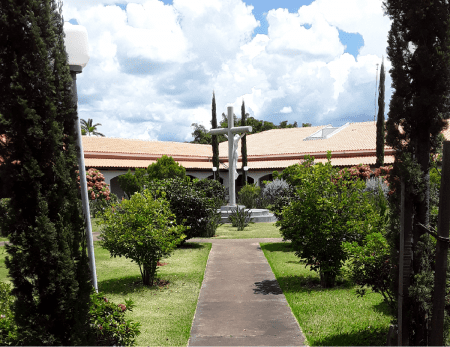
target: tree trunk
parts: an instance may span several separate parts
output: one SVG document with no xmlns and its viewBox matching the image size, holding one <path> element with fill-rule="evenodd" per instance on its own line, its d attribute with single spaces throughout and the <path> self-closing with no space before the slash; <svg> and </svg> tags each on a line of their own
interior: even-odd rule
<svg viewBox="0 0 450 347">
<path fill-rule="evenodd" d="M 321 286 L 324 288 L 331 288 L 335 286 L 336 275 L 333 274 L 329 272 L 324 272 L 320 270 L 320 276 Z"/>
<path fill-rule="evenodd" d="M 153 261 L 155 262 L 151 262 L 151 264 L 143 264 L 142 280 L 144 285 L 147 286 L 152 286 L 155 278 L 157 263 L 157 261 Z"/>
</svg>

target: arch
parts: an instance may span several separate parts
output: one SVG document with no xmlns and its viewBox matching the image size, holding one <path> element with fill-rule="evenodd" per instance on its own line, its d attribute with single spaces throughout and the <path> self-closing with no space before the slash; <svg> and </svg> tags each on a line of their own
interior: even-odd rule
<svg viewBox="0 0 450 347">
<path fill-rule="evenodd" d="M 192 175 L 190 175 L 186 174 L 187 177 L 190 177 L 191 181 L 195 179 L 199 179 L 198 178 Z"/>
<path fill-rule="evenodd" d="M 259 186 L 260 186 L 262 190 L 265 186 L 263 182 L 264 181 L 273 181 L 273 176 L 272 174 L 268 174 L 266 175 L 265 175 L 259 178 Z"/>
<path fill-rule="evenodd" d="M 125 192 L 121 189 L 118 181 L 118 177 L 122 175 L 120 175 L 115 177 L 110 180 L 110 192 L 118 196 L 119 201 L 123 198 L 121 197 L 127 198 Z"/>
<path fill-rule="evenodd" d="M 250 184 L 254 184 L 255 182 L 254 178 L 250 177 L 247 173 L 247 183 Z"/>
</svg>

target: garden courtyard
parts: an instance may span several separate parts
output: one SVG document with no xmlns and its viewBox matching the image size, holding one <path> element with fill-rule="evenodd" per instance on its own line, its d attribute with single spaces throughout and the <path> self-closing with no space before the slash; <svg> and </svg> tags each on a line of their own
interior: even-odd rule
<svg viewBox="0 0 450 347">
<path fill-rule="evenodd" d="M 171 256 L 161 260 L 157 275 L 159 286 L 143 287 L 138 266 L 127 259 L 121 257 L 113 258 L 106 249 L 101 248 L 98 241 L 94 242 L 99 292 L 105 293 L 108 299 L 116 303 L 124 303 L 126 299 L 132 299 L 135 304 L 133 311 L 126 314 L 126 318 L 141 324 L 141 333 L 136 340 L 136 345 L 159 346 L 187 346 L 209 255 L 213 244 L 197 239 L 193 239 L 176 249 Z M 296 257 L 290 246 L 290 242 L 261 242 L 260 246 L 287 301 L 306 339 L 305 344 L 312 346 L 319 345 L 385 345 L 390 323 L 392 318 L 381 294 L 375 293 L 368 289 L 369 294 L 361 298 L 356 295 L 357 287 L 348 279 L 344 268 L 334 288 L 321 289 L 319 276 Z M 282 239 L 279 229 L 274 223 L 254 223 L 240 231 L 228 224 L 220 225 L 213 240 L 244 239 Z M 3 246 L 0 252 L 0 281 L 10 282 L 4 263 L 6 253 Z M 92 221 L 94 233 L 99 232 L 98 219 L 94 217 Z"/>
</svg>

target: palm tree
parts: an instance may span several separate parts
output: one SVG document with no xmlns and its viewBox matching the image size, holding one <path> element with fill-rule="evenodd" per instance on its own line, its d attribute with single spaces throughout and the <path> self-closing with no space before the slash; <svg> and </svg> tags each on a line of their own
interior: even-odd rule
<svg viewBox="0 0 450 347">
<path fill-rule="evenodd" d="M 82 134 L 83 135 L 89 134 L 87 135 L 90 136 L 92 132 L 92 134 L 97 136 L 101 136 L 105 137 L 105 135 L 96 131 L 97 130 L 97 126 L 101 126 L 100 122 L 94 125 L 91 123 L 93 123 L 92 119 L 88 119 L 88 122 L 87 122 L 83 119 L 80 120 L 81 124 L 81 128 Z"/>
</svg>

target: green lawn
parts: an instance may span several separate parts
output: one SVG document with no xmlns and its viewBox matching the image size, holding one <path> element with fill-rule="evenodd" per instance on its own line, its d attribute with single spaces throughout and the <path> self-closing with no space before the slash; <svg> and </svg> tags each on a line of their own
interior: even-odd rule
<svg viewBox="0 0 450 347">
<path fill-rule="evenodd" d="M 105 293 L 107 298 L 116 304 L 125 303 L 125 299 L 132 299 L 136 306 L 133 311 L 127 313 L 126 317 L 141 323 L 141 333 L 136 340 L 136 345 L 181 346 L 186 346 L 188 341 L 206 265 L 212 243 L 200 243 L 187 244 L 175 250 L 171 256 L 162 260 L 166 265 L 159 267 L 158 278 L 169 283 L 162 287 L 145 287 L 141 284 L 136 284 L 141 278 L 138 266 L 125 258 L 111 258 L 108 251 L 99 247 L 98 242 L 94 242 L 94 248 L 99 291 Z M 9 282 L 7 269 L 5 267 L 4 261 L 6 254 L 4 247 L 0 248 L 0 281 Z"/>
<path fill-rule="evenodd" d="M 186 346 L 188 340 L 207 261 L 211 247 L 211 243 L 188 243 L 174 251 L 172 256 L 162 260 L 166 265 L 159 267 L 158 278 L 169 282 L 167 286 L 149 288 L 135 283 L 140 281 L 140 274 L 138 266 L 125 258 L 111 258 L 108 252 L 94 242 L 99 291 L 105 292 L 109 299 L 118 304 L 130 298 L 135 302 L 134 312 L 129 312 L 126 316 L 142 324 L 141 334 L 136 341 L 137 345 Z M 323 345 L 385 345 L 390 319 L 386 306 L 383 302 L 381 294 L 371 293 L 362 298 L 358 298 L 355 293 L 356 287 L 343 278 L 338 281 L 338 286 L 332 289 L 321 289 L 319 283 L 319 275 L 305 267 L 294 254 L 289 243 L 261 243 L 261 247 L 310 346 Z M 255 238 L 282 238 L 279 229 L 272 223 L 250 224 L 244 231 L 238 232 L 229 224 L 221 225 L 212 239 Z M 4 264 L 5 253 L 4 248 L 0 246 L 0 281 L 8 282 L 7 271 Z M 100 231 L 96 225 L 93 218 L 93 231 Z"/>
<path fill-rule="evenodd" d="M 261 243 L 261 247 L 290 306 L 310 346 L 329 345 L 341 346 L 346 345 L 354 346 L 369 345 L 376 346 L 385 345 L 391 317 L 388 312 L 388 307 L 383 301 L 382 295 L 371 291 L 362 298 L 357 297 L 356 288 L 344 278 L 339 278 L 335 288 L 327 289 L 321 289 L 319 275 L 306 267 L 304 262 L 299 262 L 299 258 L 294 255 L 289 243 Z"/>
</svg>

